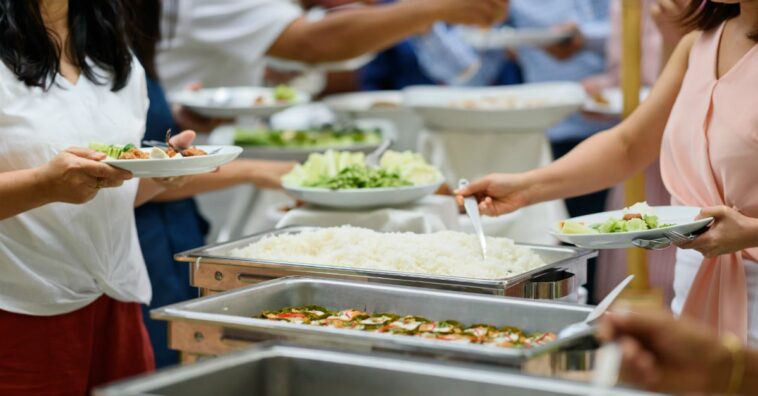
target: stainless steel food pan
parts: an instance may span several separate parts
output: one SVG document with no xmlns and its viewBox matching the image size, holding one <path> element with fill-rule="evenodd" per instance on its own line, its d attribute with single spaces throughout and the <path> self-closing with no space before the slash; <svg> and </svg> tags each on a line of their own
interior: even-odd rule
<svg viewBox="0 0 758 396">
<path fill-rule="evenodd" d="M 411 395 L 459 396 L 464 395 L 491 396 L 532 396 L 565 395 L 585 396 L 595 394 L 590 386 L 575 382 L 526 376 L 518 373 L 457 363 L 401 358 L 379 354 L 360 354 L 278 345 L 262 345 L 241 352 L 187 366 L 168 369 L 110 385 L 93 391 L 95 396 L 192 396 L 196 395 L 243 396 L 327 396 L 360 395 L 364 396 Z M 639 396 L 647 394 L 629 389 L 615 388 L 601 393 L 610 396 Z"/>
<path fill-rule="evenodd" d="M 557 299 L 571 295 L 578 286 L 586 282 L 586 268 L 588 260 L 597 255 L 597 251 L 568 247 L 531 245 L 522 245 L 530 248 L 541 257 L 546 264 L 542 267 L 507 278 L 497 279 L 481 279 L 432 275 L 298 263 L 232 257 L 229 252 L 233 249 L 243 247 L 258 241 L 266 236 L 300 232 L 316 229 L 312 227 L 289 227 L 277 230 L 265 232 L 237 240 L 199 248 L 178 254 L 176 260 L 193 263 L 193 285 L 219 291 L 267 280 L 290 276 L 310 276 L 349 279 L 367 282 L 404 285 L 419 287 L 531 298 Z M 540 279 L 547 279 L 544 286 L 540 286 Z M 558 276 L 556 280 L 555 273 L 569 274 L 567 276 Z M 201 271 L 205 265 L 206 271 Z M 202 276 L 203 281 L 197 280 Z"/>
<path fill-rule="evenodd" d="M 223 338 L 228 341 L 248 341 L 283 340 L 304 345 L 322 346 L 326 345 L 359 351 L 380 350 L 429 355 L 515 366 L 521 366 L 528 358 L 551 350 L 550 344 L 532 349 L 506 348 L 423 339 L 416 337 L 365 332 L 354 330 L 326 328 L 273 321 L 258 318 L 262 311 L 313 304 L 336 310 L 355 308 L 374 313 L 384 312 L 422 316 L 431 320 L 456 320 L 465 324 L 485 323 L 497 326 L 516 326 L 528 332 L 557 332 L 567 325 L 583 320 L 592 308 L 573 304 L 498 297 L 474 294 L 340 280 L 299 278 L 283 278 L 153 310 L 150 315 L 156 319 L 171 321 L 186 321 L 198 324 L 208 324 L 223 328 Z"/>
</svg>

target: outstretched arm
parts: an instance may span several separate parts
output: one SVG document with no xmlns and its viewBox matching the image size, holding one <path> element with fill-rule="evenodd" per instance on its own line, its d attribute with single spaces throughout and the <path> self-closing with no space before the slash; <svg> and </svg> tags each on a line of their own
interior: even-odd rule
<svg viewBox="0 0 758 396">
<path fill-rule="evenodd" d="M 267 55 L 310 63 L 344 60 L 385 49 L 410 36 L 428 30 L 435 21 L 442 21 L 454 24 L 490 25 L 504 19 L 508 4 L 507 0 L 409 0 L 387 5 L 358 8 L 335 12 L 327 15 L 322 19 L 314 22 L 302 17 L 296 20 L 287 27 L 268 50 Z"/>
<path fill-rule="evenodd" d="M 564 157 L 545 167 L 517 175 L 495 174 L 476 181 L 467 188 L 460 191 L 460 195 L 475 195 L 481 202 L 480 207 L 483 212 L 490 215 L 497 215 L 515 210 L 525 205 L 556 199 L 581 195 L 606 188 L 622 181 L 645 168 L 659 156 L 663 132 L 686 73 L 690 49 L 698 33 L 689 35 L 681 42 L 647 100 L 628 118 L 612 129 L 595 135 L 582 143 Z"/>
</svg>

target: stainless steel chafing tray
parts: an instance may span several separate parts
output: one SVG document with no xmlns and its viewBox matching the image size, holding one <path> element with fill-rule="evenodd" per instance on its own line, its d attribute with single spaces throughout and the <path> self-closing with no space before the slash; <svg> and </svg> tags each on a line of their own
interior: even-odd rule
<svg viewBox="0 0 758 396">
<path fill-rule="evenodd" d="M 280 345 L 262 345 L 241 352 L 183 367 L 164 370 L 107 386 L 94 391 L 94 396 L 176 396 L 212 395 L 227 396 L 247 395 L 274 396 L 326 395 L 333 396 L 353 395 L 374 396 L 399 395 L 429 395 L 526 396 L 569 395 L 581 396 L 593 394 L 594 389 L 585 384 L 561 380 L 532 377 L 513 372 L 477 367 L 465 364 L 414 359 L 406 359 L 380 354 L 358 354 Z M 614 388 L 601 393 L 610 396 L 641 396 L 650 394 L 623 388 Z"/>
<path fill-rule="evenodd" d="M 312 276 L 347 279 L 359 281 L 410 286 L 539 299 L 558 299 L 573 295 L 578 286 L 586 282 L 586 266 L 589 259 L 597 255 L 596 251 L 570 247 L 531 245 L 522 245 L 530 248 L 541 257 L 546 264 L 539 268 L 507 278 L 497 279 L 481 279 L 362 269 L 339 266 L 318 265 L 232 257 L 230 251 L 256 242 L 268 236 L 307 231 L 317 229 L 313 227 L 288 227 L 254 235 L 237 240 L 203 247 L 177 254 L 175 260 L 193 263 L 192 282 L 196 286 L 210 290 L 221 291 L 276 278 L 291 276 Z"/>
<path fill-rule="evenodd" d="M 291 277 L 271 281 L 153 310 L 150 315 L 155 319 L 221 328 L 223 342 L 239 343 L 279 340 L 305 345 L 333 347 L 361 351 L 382 350 L 522 367 L 530 357 L 550 354 L 555 348 L 549 344 L 533 349 L 507 348 L 424 339 L 415 337 L 319 327 L 266 320 L 258 317 L 265 310 L 277 310 L 289 306 L 318 305 L 334 310 L 357 308 L 371 313 L 390 312 L 402 315 L 416 315 L 432 320 L 456 320 L 465 324 L 486 323 L 497 327 L 516 326 L 528 332 L 557 332 L 567 325 L 583 320 L 592 307 L 564 303 L 534 301 L 474 294 L 340 280 Z M 548 365 L 542 374 L 550 375 L 555 368 Z"/>
</svg>

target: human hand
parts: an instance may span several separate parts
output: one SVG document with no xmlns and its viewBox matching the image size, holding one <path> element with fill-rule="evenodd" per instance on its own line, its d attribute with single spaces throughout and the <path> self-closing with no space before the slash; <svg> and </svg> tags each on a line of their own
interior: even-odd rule
<svg viewBox="0 0 758 396">
<path fill-rule="evenodd" d="M 90 149 L 73 147 L 69 148 L 55 156 L 51 161 L 39 168 L 40 182 L 47 196 L 55 202 L 61 202 L 79 204 L 87 202 L 94 198 L 101 188 L 111 188 L 121 186 L 124 181 L 132 178 L 132 173 L 100 162 L 107 157 L 103 154 Z"/>
<path fill-rule="evenodd" d="M 559 60 L 565 60 L 571 58 L 585 47 L 586 41 L 583 35 L 575 23 L 570 23 L 566 24 L 560 25 L 554 27 L 555 30 L 569 33 L 570 37 L 564 41 L 548 46 L 542 48 L 553 57 Z"/>
<path fill-rule="evenodd" d="M 455 191 L 457 204 L 462 205 L 465 196 L 474 196 L 479 203 L 480 213 L 491 216 L 496 216 L 514 211 L 531 203 L 527 186 L 521 175 L 507 174 L 491 174 L 483 178 L 471 182 L 468 186 Z"/>
<path fill-rule="evenodd" d="M 650 9 L 651 15 L 662 37 L 664 44 L 673 47 L 688 33 L 689 29 L 681 23 L 681 18 L 690 0 L 655 0 Z"/>
<path fill-rule="evenodd" d="M 177 125 L 182 129 L 190 129 L 201 132 L 209 132 L 211 131 L 220 125 L 233 122 L 233 119 L 211 118 L 206 117 L 194 112 L 183 106 L 176 104 L 172 106 L 172 115 Z M 187 89 L 191 91 L 196 91 L 202 89 L 202 84 L 198 82 L 189 85 Z"/>
<path fill-rule="evenodd" d="M 185 130 L 178 134 L 171 137 L 169 140 L 170 145 L 180 150 L 191 147 L 196 137 L 196 133 L 192 130 Z M 193 176 L 173 176 L 175 177 L 155 178 L 152 179 L 157 185 L 163 189 L 173 189 L 183 187 Z"/>
<path fill-rule="evenodd" d="M 243 160 L 245 161 L 249 161 L 250 172 L 246 173 L 249 175 L 249 182 L 262 189 L 282 189 L 281 178 L 292 170 L 296 164 L 295 162 L 275 161 Z"/>
<path fill-rule="evenodd" d="M 604 341 L 618 340 L 623 354 L 621 376 L 621 380 L 653 391 L 667 393 L 720 393 L 727 389 L 732 367 L 731 352 L 710 329 L 699 323 L 683 319 L 677 320 L 668 312 L 656 311 L 639 314 L 615 313 L 602 317 L 597 335 Z"/>
<path fill-rule="evenodd" d="M 474 1 L 468 0 L 414 0 L 429 9 L 433 15 L 437 15 L 439 20 L 452 24 L 474 25 L 485 27 L 489 27 L 506 19 L 509 1 L 507 0 L 478 0 Z"/>
<path fill-rule="evenodd" d="M 708 258 L 740 251 L 749 248 L 758 246 L 758 219 L 745 216 L 735 209 L 724 206 L 703 208 L 695 219 L 701 219 L 713 216 L 714 221 L 708 230 L 693 241 L 677 245 L 683 249 L 693 249 L 698 251 Z"/>
</svg>

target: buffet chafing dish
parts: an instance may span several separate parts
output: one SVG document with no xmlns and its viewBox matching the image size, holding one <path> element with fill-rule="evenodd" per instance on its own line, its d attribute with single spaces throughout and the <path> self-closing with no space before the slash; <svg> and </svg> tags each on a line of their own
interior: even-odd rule
<svg viewBox="0 0 758 396">
<path fill-rule="evenodd" d="M 232 289 L 259 282 L 289 276 L 312 276 L 345 279 L 375 283 L 392 284 L 429 288 L 538 299 L 573 299 L 579 285 L 586 283 L 586 266 L 589 259 L 596 256 L 597 252 L 585 249 L 557 246 L 525 245 L 541 256 L 546 265 L 531 271 L 501 279 L 480 279 L 442 276 L 298 263 L 250 259 L 231 257 L 229 253 L 232 249 L 246 246 L 267 236 L 288 233 L 294 233 L 315 229 L 311 227 L 300 227 L 294 226 L 257 234 L 232 241 L 203 247 L 177 254 L 176 260 L 191 263 L 191 283 L 202 290 L 204 295 Z"/>
<path fill-rule="evenodd" d="M 583 320 L 592 307 L 556 302 L 547 302 L 409 287 L 330 279 L 290 277 L 271 281 L 161 308 L 151 312 L 152 318 L 169 321 L 169 347 L 194 355 L 219 355 L 248 345 L 255 342 L 277 340 L 313 346 L 327 346 L 364 352 L 379 350 L 525 368 L 530 372 L 545 375 L 554 375 L 566 371 L 585 371 L 592 366 L 591 356 L 583 353 L 597 346 L 593 344 L 578 354 L 580 360 L 553 353 L 560 342 L 554 342 L 532 349 L 507 348 L 424 339 L 415 337 L 312 326 L 259 319 L 260 312 L 293 306 L 316 305 L 335 310 L 354 308 L 376 313 L 389 312 L 401 315 L 416 315 L 432 320 L 455 320 L 465 324 L 486 323 L 497 327 L 514 326 L 529 332 L 557 332 L 567 325 Z M 527 360 L 534 364 L 527 367 Z"/>
<path fill-rule="evenodd" d="M 277 345 L 265 345 L 190 366 L 168 369 L 117 383 L 95 390 L 94 396 L 135 396 L 140 395 L 165 396 L 220 395 L 227 396 L 246 395 L 275 396 L 324 395 L 336 396 L 349 395 L 379 396 L 392 395 L 434 395 L 438 396 L 457 395 L 497 396 L 590 395 L 596 390 L 586 384 L 561 380 L 531 377 L 512 372 L 457 363 L 401 358 L 379 354 L 362 354 Z M 614 388 L 600 393 L 609 396 L 640 396 L 648 393 L 621 388 Z"/>
</svg>

